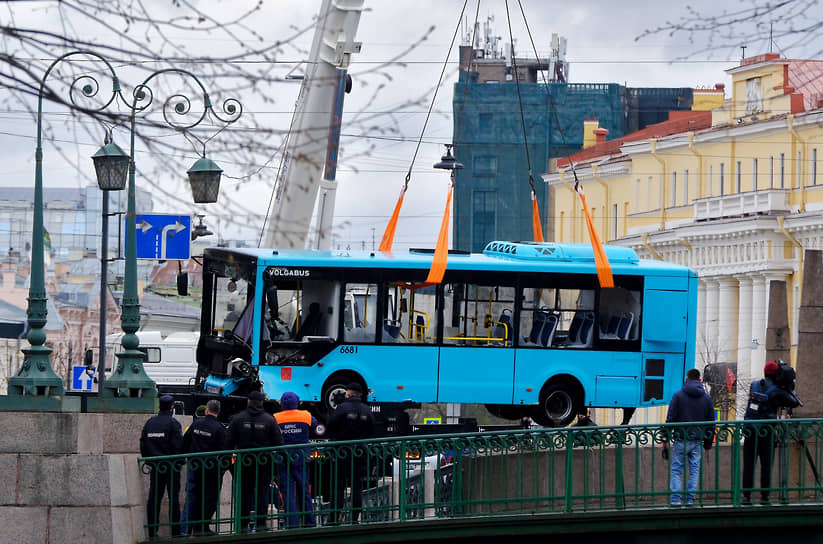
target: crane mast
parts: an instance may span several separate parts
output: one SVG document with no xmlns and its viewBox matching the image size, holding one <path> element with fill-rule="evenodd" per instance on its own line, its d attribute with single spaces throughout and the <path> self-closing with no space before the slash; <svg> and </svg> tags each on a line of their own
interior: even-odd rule
<svg viewBox="0 0 823 544">
<path fill-rule="evenodd" d="M 307 64 L 275 189 L 275 198 L 264 228 L 265 247 L 305 248 L 315 204 L 317 208 L 313 248 L 328 249 L 331 244 L 331 233 L 336 191 L 336 173 L 344 92 L 349 84 L 347 72 L 352 53 L 360 52 L 361 43 L 354 40 L 365 0 L 323 0 Z"/>
</svg>

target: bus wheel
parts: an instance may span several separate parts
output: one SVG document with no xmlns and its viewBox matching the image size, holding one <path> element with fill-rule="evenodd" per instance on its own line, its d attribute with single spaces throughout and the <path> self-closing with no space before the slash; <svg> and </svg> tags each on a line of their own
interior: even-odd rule
<svg viewBox="0 0 823 544">
<path fill-rule="evenodd" d="M 365 387 L 361 379 L 342 374 L 338 374 L 331 377 L 325 385 L 322 391 L 321 406 L 321 410 L 327 415 L 331 414 L 337 407 L 340 401 L 345 398 L 348 384 L 354 381 L 360 383 L 362 389 L 365 391 Z"/>
<path fill-rule="evenodd" d="M 552 427 L 562 427 L 567 425 L 574 420 L 580 401 L 571 385 L 562 383 L 548 386 L 543 389 L 540 396 L 540 402 L 533 414 L 533 419 L 541 425 Z"/>
</svg>

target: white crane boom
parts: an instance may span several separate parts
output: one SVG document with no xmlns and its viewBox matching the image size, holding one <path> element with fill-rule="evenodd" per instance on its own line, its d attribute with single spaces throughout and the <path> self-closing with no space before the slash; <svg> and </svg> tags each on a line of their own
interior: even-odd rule
<svg viewBox="0 0 823 544">
<path fill-rule="evenodd" d="M 359 52 L 362 45 L 354 39 L 365 0 L 323 0 L 320 14 L 298 99 L 294 117 L 276 186 L 275 200 L 267 218 L 265 230 L 265 247 L 304 248 L 316 202 L 318 207 L 314 248 L 326 249 L 330 248 L 336 186 L 335 180 L 343 100 L 351 54 Z"/>
</svg>

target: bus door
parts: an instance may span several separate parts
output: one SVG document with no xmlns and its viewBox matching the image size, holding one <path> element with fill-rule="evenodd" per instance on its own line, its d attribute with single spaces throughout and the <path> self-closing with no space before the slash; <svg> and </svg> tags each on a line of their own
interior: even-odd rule
<svg viewBox="0 0 823 544">
<path fill-rule="evenodd" d="M 675 391 L 682 386 L 687 366 L 691 367 L 693 361 L 686 365 L 685 356 L 687 343 L 689 291 L 653 289 L 648 289 L 649 281 L 644 297 L 644 310 L 642 330 L 643 372 L 642 396 L 641 400 L 643 404 L 666 404 Z"/>
<path fill-rule="evenodd" d="M 439 350 L 438 385 L 438 402 L 511 404 L 515 358 L 512 313 L 514 305 L 514 288 L 505 286 L 453 283 L 445 285 L 443 315 L 444 323 L 442 344 Z"/>
</svg>

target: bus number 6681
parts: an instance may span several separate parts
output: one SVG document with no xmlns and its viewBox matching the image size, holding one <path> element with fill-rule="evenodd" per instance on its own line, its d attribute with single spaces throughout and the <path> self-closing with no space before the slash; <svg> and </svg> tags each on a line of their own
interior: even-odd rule
<svg viewBox="0 0 823 544">
<path fill-rule="evenodd" d="M 340 353 L 343 354 L 356 354 L 357 352 L 357 346 L 341 346 L 340 349 Z"/>
</svg>

